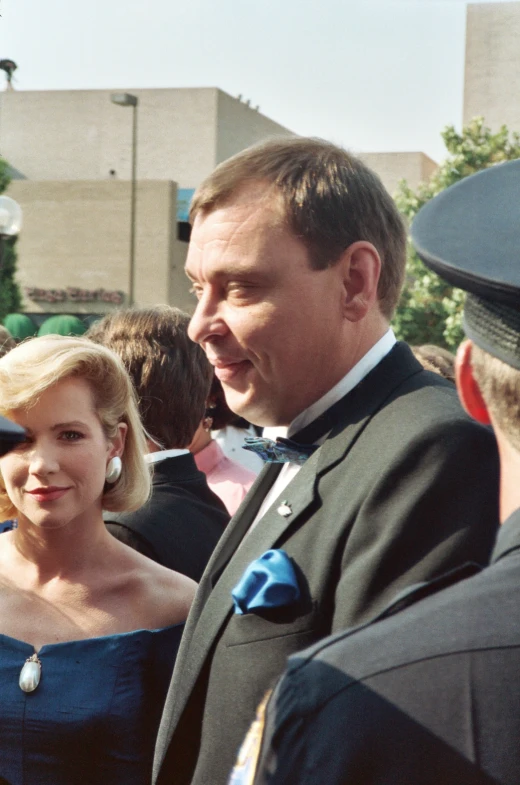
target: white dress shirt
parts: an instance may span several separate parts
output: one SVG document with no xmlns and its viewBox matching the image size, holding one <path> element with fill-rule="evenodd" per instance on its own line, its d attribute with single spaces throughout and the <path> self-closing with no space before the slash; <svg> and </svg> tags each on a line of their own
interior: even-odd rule
<svg viewBox="0 0 520 785">
<path fill-rule="evenodd" d="M 289 427 L 266 427 L 263 432 L 263 436 L 274 440 L 278 437 L 289 438 L 311 423 L 360 383 L 365 376 L 378 365 L 381 361 L 391 350 L 397 341 L 394 332 L 390 327 L 385 334 L 337 384 L 323 396 L 297 416 L 291 423 Z M 266 495 L 250 528 L 250 531 L 265 514 L 277 498 L 301 469 L 301 465 L 291 462 L 286 462 L 283 466 L 274 483 Z M 327 439 L 328 433 L 315 443 L 321 444 Z"/>
</svg>

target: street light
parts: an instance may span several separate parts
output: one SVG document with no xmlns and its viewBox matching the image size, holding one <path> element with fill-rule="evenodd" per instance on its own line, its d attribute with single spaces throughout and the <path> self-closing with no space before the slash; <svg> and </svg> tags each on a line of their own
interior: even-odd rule
<svg viewBox="0 0 520 785">
<path fill-rule="evenodd" d="M 125 107 L 131 106 L 133 110 L 132 116 L 133 120 L 132 125 L 132 151 L 131 174 L 131 202 L 130 225 L 130 258 L 129 281 L 129 306 L 134 304 L 135 239 L 136 221 L 136 174 L 137 152 L 137 116 L 138 98 L 134 95 L 127 93 L 112 93 L 110 97 L 111 102 L 117 105 Z"/>
<path fill-rule="evenodd" d="M 1 195 L 0 198 L 0 271 L 3 266 L 3 258 L 5 245 L 5 241 L 10 238 L 17 236 L 21 230 L 22 222 L 22 210 L 19 204 L 13 199 L 7 196 Z"/>
</svg>

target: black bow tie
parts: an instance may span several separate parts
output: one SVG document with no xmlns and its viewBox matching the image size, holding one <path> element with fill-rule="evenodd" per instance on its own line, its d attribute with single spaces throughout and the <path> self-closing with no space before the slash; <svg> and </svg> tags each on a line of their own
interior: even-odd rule
<svg viewBox="0 0 520 785">
<path fill-rule="evenodd" d="M 295 434 L 295 440 L 278 437 L 275 441 L 262 437 L 246 437 L 243 448 L 257 453 L 265 462 L 278 463 L 292 462 L 302 464 L 318 447 L 315 442 L 322 439 L 335 427 L 337 423 L 344 415 L 348 404 L 348 400 L 355 390 L 359 392 L 366 383 L 364 379 L 354 390 L 349 392 L 314 420 Z"/>
<path fill-rule="evenodd" d="M 242 448 L 256 453 L 266 462 L 271 463 L 284 463 L 289 462 L 301 465 L 309 458 L 318 447 L 312 444 L 301 444 L 291 440 L 279 437 L 274 441 L 270 439 L 262 437 L 246 437 Z"/>
</svg>

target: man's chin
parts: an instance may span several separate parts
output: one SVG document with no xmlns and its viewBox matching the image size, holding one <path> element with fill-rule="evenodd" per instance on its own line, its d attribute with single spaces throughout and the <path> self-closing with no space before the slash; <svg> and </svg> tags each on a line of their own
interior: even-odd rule
<svg viewBox="0 0 520 785">
<path fill-rule="evenodd" d="M 252 398 L 250 389 L 243 391 L 238 390 L 225 383 L 221 383 L 224 392 L 227 405 L 232 412 L 252 423 L 257 424 L 252 418 L 259 409 Z"/>
<path fill-rule="evenodd" d="M 273 427 L 286 424 L 279 421 L 277 415 L 272 406 L 272 399 L 260 401 L 250 390 L 243 393 L 223 384 L 226 402 L 231 411 L 254 425 L 261 427 Z"/>
</svg>

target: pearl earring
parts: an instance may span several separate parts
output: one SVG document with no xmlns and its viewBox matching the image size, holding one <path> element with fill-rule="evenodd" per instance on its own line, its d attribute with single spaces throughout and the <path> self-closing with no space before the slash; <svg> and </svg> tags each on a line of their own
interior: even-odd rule
<svg viewBox="0 0 520 785">
<path fill-rule="evenodd" d="M 115 484 L 121 476 L 122 468 L 122 462 L 120 456 L 114 456 L 109 462 L 106 469 L 105 479 L 107 483 L 111 484 Z"/>
</svg>

